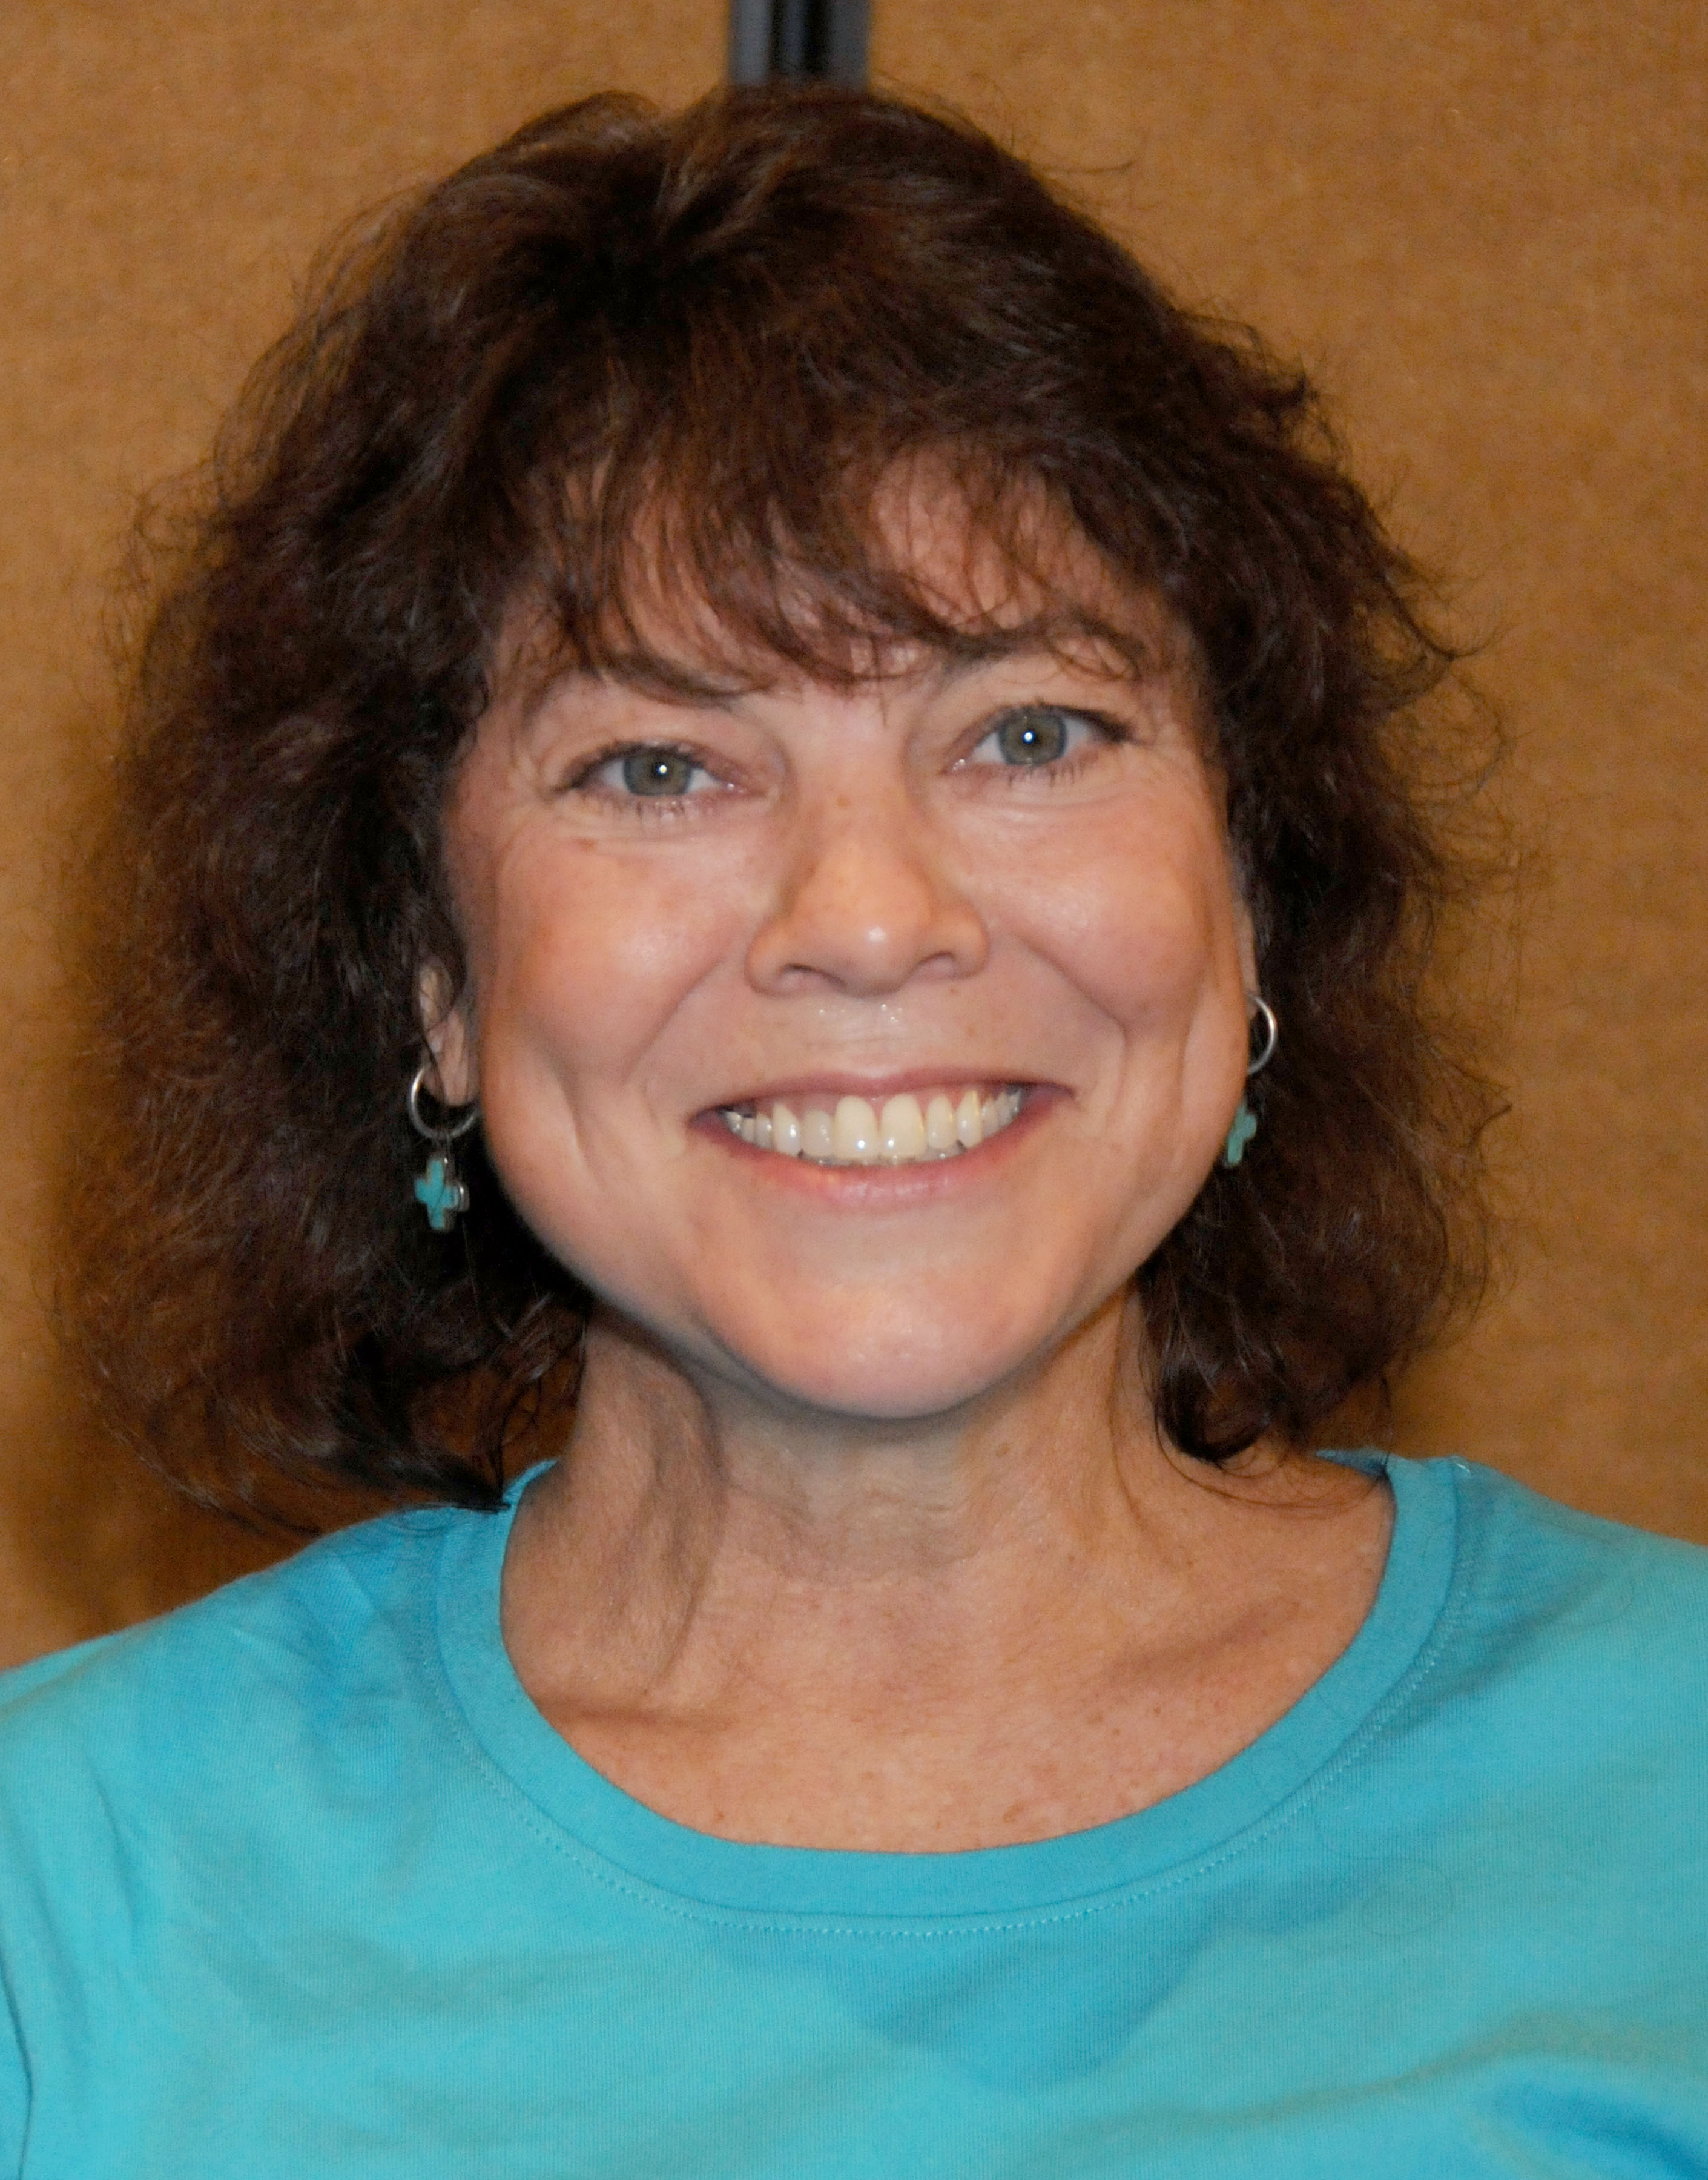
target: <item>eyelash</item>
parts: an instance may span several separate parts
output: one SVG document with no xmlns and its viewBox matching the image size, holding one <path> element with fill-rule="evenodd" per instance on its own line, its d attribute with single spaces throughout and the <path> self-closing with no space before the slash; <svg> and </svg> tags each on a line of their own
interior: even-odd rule
<svg viewBox="0 0 1708 2180">
<path fill-rule="evenodd" d="M 1012 789 L 1027 783 L 1052 785 L 1073 778 L 1096 750 L 1130 740 L 1129 730 L 1106 715 L 1070 706 L 1039 703 L 1005 707 L 986 724 L 977 740 L 953 768 L 960 771 L 974 768 L 974 754 L 1018 715 L 1029 712 L 1050 714 L 1090 729 L 1092 739 L 1065 751 L 1062 757 L 1033 765 L 985 762 L 975 768 L 1001 776 L 1005 787 Z M 681 758 L 696 772 L 715 779 L 717 776 L 693 748 L 676 744 L 629 742 L 610 746 L 585 760 L 565 783 L 564 792 L 597 793 L 631 817 L 656 819 L 682 814 L 689 803 L 705 798 L 705 795 L 642 795 L 617 789 L 596 790 L 593 784 L 598 773 L 634 755 L 655 754 Z"/>
</svg>

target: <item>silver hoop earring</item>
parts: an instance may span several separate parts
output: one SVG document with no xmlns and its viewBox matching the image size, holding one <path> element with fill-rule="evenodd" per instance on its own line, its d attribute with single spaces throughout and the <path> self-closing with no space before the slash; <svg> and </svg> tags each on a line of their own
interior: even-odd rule
<svg viewBox="0 0 1708 2180">
<path fill-rule="evenodd" d="M 1246 1071 L 1248 1078 L 1260 1073 L 1273 1058 L 1278 1043 L 1279 1026 L 1277 1013 L 1271 1005 L 1260 995 L 1249 993 L 1248 997 L 1256 1014 L 1262 1017 L 1265 1039 L 1261 1050 L 1249 1061 Z"/>
<path fill-rule="evenodd" d="M 1240 1165 L 1248 1145 L 1257 1132 L 1258 1122 L 1243 1095 L 1222 1149 L 1221 1163 L 1230 1169 Z M 1261 1071 L 1273 1057 L 1278 1041 L 1278 1018 L 1273 1008 L 1260 995 L 1247 994 L 1255 1012 L 1248 1022 L 1248 1037 L 1251 1020 L 1260 1015 L 1264 1028 L 1264 1042 L 1260 1051 L 1249 1061 L 1246 1071 L 1248 1079 Z"/>
<path fill-rule="evenodd" d="M 423 1110 L 420 1098 L 436 1065 L 431 1057 L 422 1062 L 410 1084 L 406 1100 L 409 1118 L 416 1132 L 434 1147 L 421 1173 L 414 1181 L 413 1195 L 424 1209 L 432 1231 L 442 1234 L 453 1231 L 457 1218 L 469 1210 L 469 1190 L 459 1176 L 452 1145 L 476 1125 L 480 1116 L 477 1102 L 452 1118 L 448 1109 L 440 1108 L 446 1117 L 430 1122 Z"/>
</svg>

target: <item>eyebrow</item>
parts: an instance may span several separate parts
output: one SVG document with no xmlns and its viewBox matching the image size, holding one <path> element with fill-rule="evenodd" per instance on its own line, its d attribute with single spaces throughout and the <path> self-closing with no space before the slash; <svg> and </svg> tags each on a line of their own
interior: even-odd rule
<svg viewBox="0 0 1708 2180">
<path fill-rule="evenodd" d="M 911 671 L 934 674 L 941 686 L 953 687 L 991 665 L 1030 656 L 1059 658 L 1064 645 L 1078 638 L 1123 661 L 1131 673 L 1143 679 L 1159 670 L 1163 663 L 1154 639 L 1085 611 L 1070 608 L 1013 625 L 946 632 L 943 640 L 911 647 L 922 654 L 917 669 L 898 669 L 897 679 Z M 570 666 L 546 677 L 526 707 L 524 725 L 531 724 L 559 687 L 575 678 L 601 681 L 673 704 L 728 711 L 746 696 L 777 683 L 717 679 L 684 660 L 661 652 L 637 650 L 613 653 L 587 667 Z M 888 677 L 854 675 L 852 683 Z"/>
<path fill-rule="evenodd" d="M 1084 611 L 1070 610 L 1038 618 L 1010 628 L 970 632 L 939 652 L 939 678 L 947 685 L 964 679 L 988 665 L 1030 656 L 1059 658 L 1064 647 L 1077 640 L 1123 662 L 1129 669 L 1145 677 L 1159 670 L 1165 661 L 1156 639 Z"/>
</svg>

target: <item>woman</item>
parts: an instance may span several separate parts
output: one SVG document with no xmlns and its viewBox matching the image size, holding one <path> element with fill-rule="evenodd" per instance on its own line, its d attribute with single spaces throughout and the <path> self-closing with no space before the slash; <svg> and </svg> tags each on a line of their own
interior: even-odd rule
<svg viewBox="0 0 1708 2180">
<path fill-rule="evenodd" d="M 391 219 L 272 361 L 149 639 L 140 675 L 124 823 L 142 852 L 114 977 L 131 1134 L 91 1197 L 89 1321 L 156 1454 L 205 1493 L 297 1511 L 338 1481 L 412 1503 L 157 1624 L 29 1667 L 6 1684 L 0 1924 L 11 2019 L 0 2100 L 5 2170 L 31 2175 L 641 2174 L 1680 2174 L 1708 2172 L 1700 1687 L 1708 1587 L 1700 1554 L 1572 1516 L 1467 1464 L 1310 1454 L 1313 1434 L 1475 1285 L 1474 1145 L 1486 1101 L 1418 999 L 1449 871 L 1425 818 L 1417 705 L 1448 662 L 1417 613 L 1415 580 L 1322 441 L 1305 388 L 1173 306 L 1113 244 L 976 132 L 871 97 L 780 91 L 719 98 L 670 120 L 608 100 L 548 116 Z"/>
</svg>

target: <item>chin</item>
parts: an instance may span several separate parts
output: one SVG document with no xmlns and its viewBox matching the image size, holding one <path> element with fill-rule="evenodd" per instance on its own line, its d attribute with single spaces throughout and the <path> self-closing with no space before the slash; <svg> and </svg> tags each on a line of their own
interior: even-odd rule
<svg viewBox="0 0 1708 2180">
<path fill-rule="evenodd" d="M 784 1343 L 767 1336 L 745 1337 L 734 1327 L 718 1329 L 718 1343 L 750 1382 L 757 1382 L 783 1401 L 823 1413 L 893 1422 L 922 1419 L 951 1411 L 984 1395 L 1055 1343 L 1047 1335 L 1031 1340 L 1009 1337 L 920 1339 L 918 1321 L 904 1326 L 889 1323 L 858 1328 L 821 1326 L 816 1337 L 794 1336 Z"/>
</svg>

